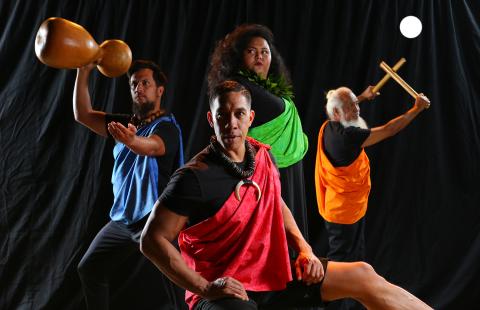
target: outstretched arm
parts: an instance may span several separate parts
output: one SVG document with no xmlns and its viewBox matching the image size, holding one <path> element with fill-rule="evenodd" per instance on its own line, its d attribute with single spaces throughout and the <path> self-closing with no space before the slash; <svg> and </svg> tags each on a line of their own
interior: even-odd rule
<svg viewBox="0 0 480 310">
<path fill-rule="evenodd" d="M 166 151 L 165 144 L 163 140 L 159 135 L 153 134 L 147 137 L 137 136 L 136 134 L 137 130 L 134 125 L 130 124 L 126 127 L 118 122 L 110 122 L 108 125 L 108 130 L 114 139 L 124 144 L 136 154 L 146 156 L 163 156 Z"/>
<path fill-rule="evenodd" d="M 282 199 L 283 206 L 282 209 L 284 224 L 288 243 L 298 254 L 295 264 L 296 274 L 298 281 L 303 280 L 307 285 L 320 282 L 324 275 L 323 267 L 319 259 L 314 254 L 310 245 L 306 241 L 299 230 L 297 225 L 291 212 Z"/>
<path fill-rule="evenodd" d="M 141 252 L 161 271 L 171 280 L 179 286 L 203 297 L 210 300 L 227 297 L 234 297 L 248 301 L 248 297 L 245 290 L 240 282 L 230 277 L 225 277 L 225 282 L 210 282 L 193 270 L 186 264 L 178 250 L 171 243 L 185 225 L 188 218 L 177 214 L 171 211 L 157 202 L 154 207 L 145 227 L 142 233 L 140 248 Z"/>
<path fill-rule="evenodd" d="M 73 96 L 73 110 L 76 121 L 84 125 L 96 133 L 107 138 L 107 132 L 105 124 L 105 112 L 93 110 L 90 97 L 88 86 L 89 77 L 90 73 L 95 66 L 95 64 L 93 63 L 77 69 L 77 73 Z"/>
<path fill-rule="evenodd" d="M 427 97 L 422 94 L 420 94 L 416 99 L 413 107 L 406 112 L 406 113 L 391 120 L 383 126 L 372 128 L 369 136 L 362 145 L 362 148 L 375 144 L 383 140 L 396 134 L 403 129 L 422 111 L 430 106 L 430 103 Z"/>
</svg>

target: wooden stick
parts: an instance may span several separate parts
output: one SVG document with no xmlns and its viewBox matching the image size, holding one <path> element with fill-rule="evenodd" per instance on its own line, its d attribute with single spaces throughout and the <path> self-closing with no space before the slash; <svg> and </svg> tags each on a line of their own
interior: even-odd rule
<svg viewBox="0 0 480 310">
<path fill-rule="evenodd" d="M 380 65 L 381 68 L 388 74 L 398 83 L 413 97 L 416 99 L 419 96 L 417 92 L 409 85 L 395 72 L 384 62 L 382 61 Z"/>
<path fill-rule="evenodd" d="M 390 75 L 387 73 L 374 87 L 372 90 L 373 93 L 376 94 L 390 78 Z M 400 67 L 406 62 L 406 59 L 402 57 L 392 68 L 393 71 L 397 72 Z"/>
</svg>

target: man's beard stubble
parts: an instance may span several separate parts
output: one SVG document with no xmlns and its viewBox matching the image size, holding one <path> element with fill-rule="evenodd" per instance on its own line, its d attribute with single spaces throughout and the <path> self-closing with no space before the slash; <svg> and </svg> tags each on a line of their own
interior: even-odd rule
<svg viewBox="0 0 480 310">
<path fill-rule="evenodd" d="M 149 115 L 151 111 L 153 111 L 155 107 L 155 103 L 151 101 L 149 101 L 142 104 L 134 102 L 132 104 L 132 111 L 137 117 L 137 118 L 141 119 L 145 118 Z"/>
</svg>

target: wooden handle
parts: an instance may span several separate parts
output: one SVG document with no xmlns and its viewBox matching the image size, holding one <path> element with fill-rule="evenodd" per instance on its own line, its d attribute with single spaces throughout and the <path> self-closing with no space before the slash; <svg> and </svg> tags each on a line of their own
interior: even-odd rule
<svg viewBox="0 0 480 310">
<path fill-rule="evenodd" d="M 387 73 L 374 87 L 372 90 L 373 93 L 376 94 L 390 78 L 390 75 Z M 402 57 L 392 68 L 392 70 L 396 72 L 406 61 L 406 59 Z"/>
<path fill-rule="evenodd" d="M 382 61 L 380 65 L 380 67 L 407 91 L 410 95 L 416 99 L 419 96 L 417 92 L 397 74 L 384 62 Z"/>
</svg>

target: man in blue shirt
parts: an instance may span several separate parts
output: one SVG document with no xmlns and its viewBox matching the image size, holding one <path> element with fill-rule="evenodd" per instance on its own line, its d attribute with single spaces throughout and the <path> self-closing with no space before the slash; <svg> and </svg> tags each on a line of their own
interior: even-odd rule
<svg viewBox="0 0 480 310">
<path fill-rule="evenodd" d="M 183 152 L 181 130 L 173 115 L 165 113 L 161 106 L 161 100 L 167 80 L 157 65 L 151 61 L 137 60 L 132 65 L 127 73 L 133 102 L 132 109 L 133 115 L 109 114 L 93 109 L 88 88 L 89 74 L 96 64 L 91 64 L 78 69 L 73 98 L 73 108 L 76 121 L 84 125 L 101 136 L 115 139 L 116 143 L 113 153 L 115 161 L 112 176 L 114 201 L 110 214 L 111 221 L 104 226 L 93 240 L 78 266 L 78 270 L 89 309 L 109 309 L 109 275 L 128 257 L 138 251 L 139 238 L 152 207 L 166 185 L 170 176 L 178 167 L 183 165 Z M 175 290 L 170 282 L 166 282 L 166 290 Z"/>
</svg>

